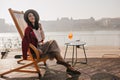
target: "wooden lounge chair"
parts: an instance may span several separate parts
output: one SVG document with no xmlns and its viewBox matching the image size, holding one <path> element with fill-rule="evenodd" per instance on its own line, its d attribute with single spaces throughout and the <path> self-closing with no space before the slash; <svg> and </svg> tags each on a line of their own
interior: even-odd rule
<svg viewBox="0 0 120 80">
<path fill-rule="evenodd" d="M 29 49 L 30 48 L 33 50 L 36 55 L 36 59 L 34 59 L 31 52 L 30 51 L 32 50 L 28 49 L 27 55 L 28 53 L 29 57 L 28 55 L 29 58 L 27 59 L 31 61 L 31 63 L 24 65 L 20 67 L 18 67 L 14 69 L 12 69 L 8 71 L 1 73 L 0 74 L 1 77 L 3 77 L 3 75 L 13 72 L 23 72 L 34 73 L 38 73 L 39 77 L 41 77 L 40 68 L 39 70 L 38 63 L 40 62 L 44 62 L 44 65 L 46 65 L 46 61 L 48 58 L 48 56 L 43 57 L 45 58 L 40 58 L 39 52 L 35 46 L 31 44 L 29 44 Z M 19 11 L 13 10 L 10 8 L 9 7 L 9 11 L 12 18 L 19 33 L 21 38 L 22 39 L 24 35 L 24 30 L 27 26 L 26 22 L 24 20 L 23 15 L 24 17 L 24 12 L 23 11 Z M 28 70 L 30 71 L 26 70 L 22 70 L 26 67 L 30 66 L 33 65 L 34 65 L 34 67 L 36 71 L 32 71 Z M 19 63 L 24 60 L 22 59 L 17 62 Z"/>
</svg>

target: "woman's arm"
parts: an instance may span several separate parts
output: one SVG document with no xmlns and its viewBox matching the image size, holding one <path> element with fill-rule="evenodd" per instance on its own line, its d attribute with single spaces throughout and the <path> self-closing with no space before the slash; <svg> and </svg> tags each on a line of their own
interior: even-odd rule
<svg viewBox="0 0 120 80">
<path fill-rule="evenodd" d="M 22 43 L 22 49 L 23 59 L 26 60 L 27 58 L 27 52 L 29 47 L 30 39 L 30 31 L 27 27 L 25 30 L 24 38 L 23 36 Z"/>
</svg>

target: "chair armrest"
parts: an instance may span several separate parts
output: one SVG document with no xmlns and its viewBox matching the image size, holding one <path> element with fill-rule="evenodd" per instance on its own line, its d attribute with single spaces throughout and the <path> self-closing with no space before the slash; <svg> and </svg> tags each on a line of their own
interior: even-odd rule
<svg viewBox="0 0 120 80">
<path fill-rule="evenodd" d="M 36 54 L 37 62 L 40 58 L 40 53 L 38 49 L 32 44 L 30 42 L 29 46 L 34 52 Z"/>
</svg>

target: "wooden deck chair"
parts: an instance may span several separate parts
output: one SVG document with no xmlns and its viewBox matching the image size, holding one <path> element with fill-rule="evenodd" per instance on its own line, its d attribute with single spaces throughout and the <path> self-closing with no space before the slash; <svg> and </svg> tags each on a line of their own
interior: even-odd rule
<svg viewBox="0 0 120 80">
<path fill-rule="evenodd" d="M 32 61 L 31 62 L 31 63 L 24 65 L 20 67 L 18 67 L 14 69 L 7 71 L 3 73 L 0 73 L 0 75 L 1 77 L 6 74 L 13 72 L 23 72 L 34 73 L 38 73 L 39 77 L 41 77 L 40 71 L 38 65 L 37 66 L 38 63 L 43 61 L 46 66 L 46 61 L 48 58 L 48 56 L 47 56 L 43 58 L 38 57 L 40 56 L 38 51 L 36 47 L 34 45 L 30 44 L 29 43 L 29 48 L 31 48 L 33 50 L 37 57 L 38 58 L 34 59 L 31 52 L 30 53 L 30 49 L 28 49 L 28 52 L 27 52 L 29 56 L 28 60 Z M 24 30 L 27 26 L 26 21 L 25 23 L 24 19 L 23 15 L 24 17 L 24 12 L 23 11 L 19 11 L 13 10 L 10 8 L 9 7 L 9 11 L 12 18 L 19 33 L 22 40 L 24 34 Z M 30 65 L 34 65 L 34 67 L 36 71 L 33 71 L 23 70 L 25 67 L 32 66 Z M 17 62 L 19 62 L 23 61 L 23 59 L 22 59 Z"/>
</svg>

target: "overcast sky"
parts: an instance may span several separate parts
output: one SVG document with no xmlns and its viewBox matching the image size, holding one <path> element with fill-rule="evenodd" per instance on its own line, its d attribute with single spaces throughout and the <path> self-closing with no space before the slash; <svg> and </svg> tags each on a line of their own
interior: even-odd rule
<svg viewBox="0 0 120 80">
<path fill-rule="evenodd" d="M 74 19 L 86 19 L 92 17 L 96 18 L 94 19 L 99 19 L 105 17 L 109 17 L 113 18 L 116 17 L 120 17 L 120 0 L 0 0 L 0 18 L 5 18 L 6 22 L 9 23 L 13 23 L 13 22 L 10 15 L 8 11 L 8 8 L 11 8 L 17 10 L 22 10 L 24 11 L 28 9 L 33 9 L 37 10 L 38 14 L 39 13 L 41 20 L 56 20 L 57 18 L 66 17 L 70 18 L 72 17 Z"/>
</svg>

